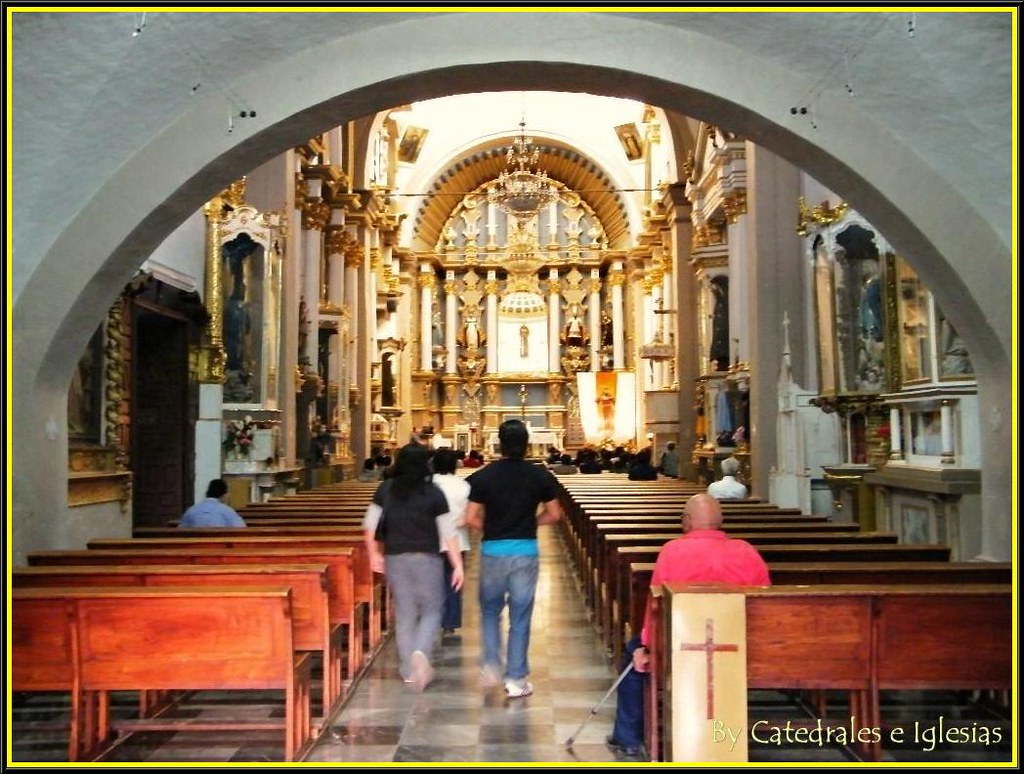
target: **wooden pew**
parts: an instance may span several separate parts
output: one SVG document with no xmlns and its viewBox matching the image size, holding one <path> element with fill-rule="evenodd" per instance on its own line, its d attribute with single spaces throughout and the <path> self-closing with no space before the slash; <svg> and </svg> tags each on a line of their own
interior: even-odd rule
<svg viewBox="0 0 1024 774">
<path fill-rule="evenodd" d="M 658 541 L 665 543 L 681 537 L 679 531 L 669 533 L 651 534 L 633 533 L 604 535 L 597 548 L 595 577 L 598 583 L 595 600 L 602 630 L 610 647 L 615 650 L 623 643 L 624 617 L 629 608 L 625 598 L 628 590 L 628 563 L 615 564 L 619 548 L 639 544 L 649 544 Z M 730 532 L 730 537 L 744 540 L 758 548 L 763 554 L 766 549 L 779 545 L 785 545 L 795 549 L 804 546 L 816 549 L 837 547 L 846 550 L 859 546 L 897 546 L 897 536 L 893 533 L 850 532 L 846 533 L 796 532 L 775 533 L 771 532 Z"/>
<path fill-rule="evenodd" d="M 362 523 L 310 524 L 293 525 L 289 523 L 278 526 L 273 524 L 266 526 L 250 524 L 245 530 L 245 534 L 250 537 L 297 536 L 321 535 L 330 536 L 363 536 Z M 227 537 L 237 536 L 239 528 L 223 527 L 184 528 L 176 527 L 144 527 L 133 530 L 133 540 L 143 538 Z"/>
<path fill-rule="evenodd" d="M 563 530 L 571 540 L 576 539 L 578 535 L 586 533 L 590 522 L 618 518 L 629 520 L 652 517 L 675 518 L 677 523 L 684 507 L 683 503 L 655 504 L 634 501 L 627 504 L 621 503 L 599 504 L 589 505 L 584 508 L 577 505 L 563 505 L 566 515 Z M 788 509 L 784 511 L 773 506 L 758 505 L 750 506 L 722 505 L 726 523 L 734 524 L 748 521 L 803 524 L 811 522 L 828 523 L 828 516 L 803 514 L 796 509 Z"/>
<path fill-rule="evenodd" d="M 755 544 L 763 559 L 771 566 L 781 562 L 820 563 L 874 562 L 899 563 L 926 561 L 937 562 L 949 562 L 950 547 L 930 544 L 804 545 L 759 545 Z M 629 545 L 617 547 L 610 555 L 611 562 L 606 574 L 606 581 L 609 585 L 608 592 L 612 600 L 616 600 L 622 617 L 630 607 L 627 592 L 630 582 L 628 569 L 632 563 L 650 563 L 656 561 L 662 545 Z M 624 621 L 620 620 L 619 625 L 606 636 L 610 649 L 620 647 L 624 640 Z"/>
<path fill-rule="evenodd" d="M 744 525 L 723 526 L 723 531 L 733 538 L 746 540 L 756 546 L 786 544 L 795 546 L 804 545 L 828 546 L 842 544 L 851 545 L 896 544 L 899 537 L 894 533 L 847 531 L 820 531 L 812 529 L 775 531 L 768 525 L 758 525 L 766 528 L 747 531 Z M 605 598 L 601 584 L 607 582 L 609 576 L 607 572 L 612 566 L 616 549 L 623 546 L 642 544 L 666 543 L 683 535 L 679 529 L 656 531 L 639 530 L 607 532 L 599 528 L 595 536 L 589 563 L 593 569 L 595 588 L 595 603 Z"/>
<path fill-rule="evenodd" d="M 600 524 L 667 524 L 671 530 L 680 531 L 680 509 L 674 507 L 665 511 L 648 510 L 638 516 L 635 508 L 630 512 L 615 510 L 595 509 L 580 516 L 574 524 L 566 520 L 565 535 L 577 558 L 585 549 L 593 554 Z M 766 529 L 768 525 L 778 525 L 781 530 L 811 531 L 804 528 L 812 525 L 822 525 L 824 531 L 831 531 L 835 527 L 823 516 L 809 516 L 800 514 L 779 516 L 776 512 L 766 513 L 735 513 L 730 511 L 726 513 L 723 531 L 742 531 L 742 526 L 755 525 L 757 529 Z M 592 596 L 592 592 L 588 592 L 588 597 Z"/>
<path fill-rule="evenodd" d="M 294 565 L 199 565 L 55 566 L 16 568 L 12 571 L 12 588 L 75 587 L 91 586 L 110 587 L 121 586 L 159 588 L 164 586 L 229 588 L 242 589 L 286 586 L 291 589 L 295 646 L 297 650 L 320 653 L 323 673 L 322 710 L 324 720 L 328 719 L 343 697 L 343 653 L 341 624 L 332 625 L 329 614 L 328 568 L 326 564 L 298 564 Z"/>
<path fill-rule="evenodd" d="M 582 573 L 584 564 L 593 565 L 587 559 L 595 555 L 600 535 L 635 532 L 681 532 L 681 526 L 678 514 L 668 515 L 646 515 L 637 517 L 623 516 L 609 516 L 597 512 L 584 522 L 580 534 L 571 536 L 569 542 L 575 563 Z M 724 532 L 817 532 L 850 533 L 859 531 L 859 525 L 851 522 L 828 522 L 824 517 L 795 521 L 778 522 L 769 516 L 761 517 L 745 517 L 737 519 L 730 518 L 721 526 Z"/>
<path fill-rule="evenodd" d="M 1010 689 L 1014 675 L 1012 586 L 979 584 L 970 586 L 932 585 L 867 587 L 861 586 L 745 588 L 747 639 L 747 689 L 838 689 L 851 691 L 851 715 L 867 719 L 861 726 L 883 731 L 878 691 L 887 688 L 941 689 Z M 661 724 L 657 714 L 661 675 L 665 675 L 663 653 L 668 637 L 664 615 L 660 615 L 652 643 L 655 650 L 648 711 L 652 713 L 652 730 Z M 736 593 L 736 588 L 665 584 L 661 602 L 667 615 L 668 599 L 674 594 L 701 593 Z M 874 739 L 865 739 L 861 748 L 868 760 L 880 761 L 882 732 Z M 656 750 L 657 739 L 651 739 L 651 751 Z"/>
<path fill-rule="evenodd" d="M 362 629 L 364 622 L 361 605 L 357 604 L 355 562 L 358 555 L 350 546 L 321 549 L 281 549 L 277 548 L 224 550 L 215 548 L 196 548 L 184 545 L 172 546 L 163 549 L 83 550 L 47 550 L 29 553 L 26 560 L 30 566 L 107 565 L 238 565 L 268 565 L 290 563 L 314 563 L 327 565 L 328 591 L 328 610 L 332 626 L 343 625 L 348 633 L 348 661 L 347 680 L 352 681 L 363 665 Z"/>
<path fill-rule="evenodd" d="M 922 561 L 905 563 L 893 562 L 856 562 L 818 563 L 778 562 L 769 564 L 770 577 L 775 585 L 797 586 L 836 585 L 866 585 L 870 586 L 943 584 L 951 585 L 1006 584 L 1012 583 L 1013 571 L 1011 563 Z M 643 624 L 645 608 L 655 564 L 651 562 L 630 563 L 628 593 L 620 602 L 623 608 L 630 611 L 627 620 L 630 632 L 622 635 L 622 643 L 639 632 Z"/>
<path fill-rule="evenodd" d="M 60 692 L 69 694 L 70 707 L 68 761 L 76 761 L 81 757 L 83 743 L 94 736 L 95 715 L 84 706 L 79 677 L 74 668 L 77 659 L 78 645 L 69 607 L 63 600 L 37 599 L 22 599 L 14 595 L 11 609 L 11 689 L 12 693 L 31 692 Z"/>
<path fill-rule="evenodd" d="M 285 697 L 285 721 L 277 722 L 199 724 L 193 719 L 174 721 L 146 718 L 131 724 L 132 730 L 225 730 L 285 728 L 285 761 L 300 758 L 310 745 L 310 654 L 297 654 L 294 647 L 290 589 L 285 588 L 235 589 L 123 588 L 19 588 L 12 591 L 13 619 L 20 636 L 15 641 L 15 651 L 23 640 L 48 636 L 46 631 L 71 626 L 74 647 L 69 668 L 87 702 L 95 701 L 95 734 L 84 740 L 90 750 L 110 739 L 109 696 L 110 691 L 213 690 L 283 690 Z M 36 615 L 23 615 L 25 602 L 36 603 Z M 50 605 L 50 617 L 38 615 L 39 608 Z M 42 631 L 20 629 L 38 625 Z"/>
<path fill-rule="evenodd" d="M 192 537 L 176 534 L 172 537 L 150 538 L 115 538 L 90 540 L 87 544 L 88 549 L 130 549 L 183 547 L 229 549 L 261 549 L 288 548 L 302 550 L 316 550 L 334 547 L 351 547 L 353 551 L 353 571 L 356 603 L 368 606 L 369 614 L 371 647 L 375 648 L 380 641 L 382 628 L 381 609 L 375 589 L 375 584 L 379 584 L 370 569 L 362 532 L 284 536 L 276 534 L 250 535 L 247 529 L 227 528 L 227 534 Z"/>
</svg>

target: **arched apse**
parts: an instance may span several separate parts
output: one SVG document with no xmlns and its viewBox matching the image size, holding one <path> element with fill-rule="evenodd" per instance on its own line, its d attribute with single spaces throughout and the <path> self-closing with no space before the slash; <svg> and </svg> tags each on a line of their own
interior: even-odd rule
<svg viewBox="0 0 1024 774">
<path fill-rule="evenodd" d="M 14 220 L 14 266 L 12 424 L 15 539 L 36 548 L 59 544 L 64 533 L 66 457 L 65 418 L 66 390 L 72 369 L 88 337 L 123 284 L 153 249 L 209 196 L 246 171 L 331 126 L 405 102 L 476 90 L 544 88 L 633 98 L 723 126 L 800 166 L 871 220 L 918 271 L 948 315 L 965 334 L 977 367 L 985 437 L 983 482 L 986 553 L 1004 558 L 1010 544 L 1011 352 L 1011 267 L 1009 215 L 986 199 L 962 194 L 952 166 L 928 162 L 910 129 L 837 93 L 817 95 L 814 126 L 787 111 L 815 90 L 816 84 L 780 61 L 716 38 L 714 28 L 688 29 L 620 14 L 441 14 L 360 27 L 289 56 L 271 56 L 232 83 L 234 93 L 261 95 L 259 121 L 239 122 L 232 134 L 224 131 L 224 99 L 182 102 L 161 132 L 140 137 L 123 132 L 107 138 L 113 160 L 102 173 L 66 186 L 62 208 L 49 212 L 43 229 L 37 216 Z M 22 185 L 28 207 L 68 176 L 60 163 L 43 170 L 15 145 L 15 194 Z M 382 29 L 397 57 L 379 56 Z M 16 68 L 14 107 L 21 106 Z M 437 45 L 440 40 L 459 40 L 459 46 Z M 958 138 L 970 141 L 970 126 Z"/>
</svg>

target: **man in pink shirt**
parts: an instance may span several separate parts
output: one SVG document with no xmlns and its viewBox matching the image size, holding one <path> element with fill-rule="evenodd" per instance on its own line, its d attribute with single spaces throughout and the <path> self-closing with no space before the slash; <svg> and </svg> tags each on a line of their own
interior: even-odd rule
<svg viewBox="0 0 1024 774">
<path fill-rule="evenodd" d="M 755 548 L 746 541 L 730 538 L 720 529 L 723 519 L 720 502 L 708 494 L 698 494 L 688 500 L 682 515 L 683 537 L 668 542 L 658 555 L 650 586 L 657 587 L 666 582 L 718 583 L 733 586 L 765 586 L 771 584 L 767 566 Z M 647 640 L 651 601 L 648 597 L 643 628 L 639 637 L 635 637 L 626 645 L 624 666 L 630 659 L 635 667 L 619 684 L 614 733 L 606 740 L 610 747 L 631 757 L 643 753 L 644 726 L 643 695 L 648 661 Z"/>
</svg>

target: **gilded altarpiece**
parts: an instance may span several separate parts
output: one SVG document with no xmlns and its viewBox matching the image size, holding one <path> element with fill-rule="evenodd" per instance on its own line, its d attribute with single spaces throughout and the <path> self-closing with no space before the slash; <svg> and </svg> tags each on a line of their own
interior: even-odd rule
<svg viewBox="0 0 1024 774">
<path fill-rule="evenodd" d="M 567 442 L 567 428 L 580 422 L 575 374 L 599 365 L 593 355 L 611 335 L 611 295 L 603 281 L 614 253 L 606 248 L 604 228 L 594 211 L 575 192 L 559 186 L 559 200 L 530 218 L 511 218 L 486 200 L 487 184 L 463 199 L 449 215 L 434 253 L 418 255 L 418 260 L 431 266 L 427 281 L 442 293 L 432 297 L 432 308 L 419 319 L 431 319 L 431 345 L 433 375 L 421 370 L 413 375 L 414 404 L 422 400 L 413 425 L 437 424 L 435 444 L 485 447 L 501 421 L 512 416 L 528 417 L 532 436 L 563 449 Z M 455 328 L 450 330 L 449 297 L 454 296 Z M 455 351 L 454 370 L 447 369 L 449 345 Z"/>
</svg>

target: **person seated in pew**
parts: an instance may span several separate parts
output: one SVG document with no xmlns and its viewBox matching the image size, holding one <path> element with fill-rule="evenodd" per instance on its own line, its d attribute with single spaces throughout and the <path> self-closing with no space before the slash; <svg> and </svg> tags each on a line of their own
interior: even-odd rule
<svg viewBox="0 0 1024 774">
<path fill-rule="evenodd" d="M 382 469 L 377 468 L 374 458 L 371 457 L 364 460 L 363 467 L 358 476 L 358 481 L 363 482 L 369 482 L 380 481 L 382 478 Z"/>
<path fill-rule="evenodd" d="M 739 460 L 734 457 L 729 457 L 721 462 L 722 478 L 718 481 L 714 482 L 708 486 L 707 493 L 718 500 L 726 500 L 743 499 L 747 497 L 747 487 L 743 484 L 736 480 L 735 476 L 741 465 Z"/>
<path fill-rule="evenodd" d="M 580 472 L 578 468 L 573 464 L 571 455 L 567 454 L 561 454 L 558 463 L 548 466 L 552 473 L 560 475 L 567 475 L 576 474 Z"/>
<path fill-rule="evenodd" d="M 669 442 L 662 456 L 659 466 L 659 470 L 664 476 L 675 478 L 679 478 L 679 454 L 676 450 L 676 446 L 675 442 Z"/>
<path fill-rule="evenodd" d="M 754 546 L 744 540 L 731 538 L 721 530 L 723 515 L 720 503 L 710 495 L 705 493 L 692 496 L 686 503 L 681 519 L 684 535 L 667 543 L 659 553 L 651 579 L 651 588 L 670 582 L 717 583 L 740 586 L 771 586 L 767 565 Z M 619 683 L 614 731 L 605 741 L 612 749 L 630 756 L 638 756 L 643 752 L 644 730 L 644 685 L 649 658 L 647 649 L 650 609 L 649 598 L 643 628 L 626 646 L 621 670 L 631 661 L 634 669 Z"/>
<path fill-rule="evenodd" d="M 208 527 L 246 527 L 246 523 L 233 508 L 227 505 L 228 486 L 224 480 L 219 478 L 211 480 L 207 487 L 205 499 L 186 510 L 177 527 L 185 529 Z"/>
<path fill-rule="evenodd" d="M 641 450 L 637 453 L 634 464 L 630 467 L 628 475 L 628 480 L 635 481 L 653 481 L 658 479 L 658 473 L 655 467 L 651 464 L 652 452 L 649 447 Z"/>
<path fill-rule="evenodd" d="M 586 449 L 581 455 L 578 467 L 580 474 L 602 474 L 603 468 L 598 458 L 597 451 L 590 449 Z"/>
</svg>

